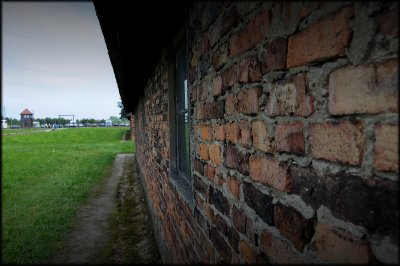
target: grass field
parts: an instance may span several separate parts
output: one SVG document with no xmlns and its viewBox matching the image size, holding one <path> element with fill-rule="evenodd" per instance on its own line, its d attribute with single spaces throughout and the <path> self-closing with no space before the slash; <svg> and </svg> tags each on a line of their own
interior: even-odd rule
<svg viewBox="0 0 400 266">
<path fill-rule="evenodd" d="M 21 133 L 30 132 L 43 131 L 48 129 L 46 128 L 30 128 L 28 129 L 1 129 L 2 134 L 8 134 L 12 133 L 16 134 Z"/>
<path fill-rule="evenodd" d="M 68 229 L 72 226 L 79 206 L 88 198 L 93 187 L 104 179 L 109 172 L 114 158 L 117 153 L 132 153 L 135 149 L 133 141 L 120 141 L 127 130 L 127 128 L 85 128 L 83 129 L 69 129 L 38 133 L 8 136 L 2 136 L 2 263 L 19 263 L 23 264 L 44 262 L 59 246 Z"/>
</svg>

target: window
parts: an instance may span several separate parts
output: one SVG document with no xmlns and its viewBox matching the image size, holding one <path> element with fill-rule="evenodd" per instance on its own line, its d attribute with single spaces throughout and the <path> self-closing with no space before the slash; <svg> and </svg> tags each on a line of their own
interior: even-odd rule
<svg viewBox="0 0 400 266">
<path fill-rule="evenodd" d="M 188 83 L 187 41 L 186 40 L 185 28 L 183 26 L 174 41 L 169 53 L 168 79 L 169 95 L 169 110 L 170 132 L 170 173 L 178 189 L 188 193 L 188 198 L 192 198 L 189 193 L 192 187 L 191 180 L 190 138 L 190 123 Z"/>
<path fill-rule="evenodd" d="M 175 67 L 174 71 L 175 77 L 175 113 L 176 139 L 177 169 L 180 175 L 190 179 L 190 146 L 189 123 L 189 113 L 188 90 L 187 60 L 186 42 L 183 41 L 178 45 L 175 57 Z"/>
</svg>

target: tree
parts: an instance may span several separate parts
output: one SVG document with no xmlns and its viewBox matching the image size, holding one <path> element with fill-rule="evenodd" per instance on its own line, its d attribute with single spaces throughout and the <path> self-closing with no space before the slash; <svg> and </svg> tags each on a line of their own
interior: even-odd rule
<svg viewBox="0 0 400 266">
<path fill-rule="evenodd" d="M 127 117 L 128 113 L 125 109 L 122 103 L 123 102 L 117 102 L 118 107 L 121 108 L 120 113 L 120 119 L 123 119 Z"/>
</svg>

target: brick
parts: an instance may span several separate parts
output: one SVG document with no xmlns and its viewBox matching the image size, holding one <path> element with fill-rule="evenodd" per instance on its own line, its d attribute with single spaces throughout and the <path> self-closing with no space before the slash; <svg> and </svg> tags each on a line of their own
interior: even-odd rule
<svg viewBox="0 0 400 266">
<path fill-rule="evenodd" d="M 199 101 L 203 101 L 207 99 L 209 94 L 209 86 L 210 86 L 208 81 L 204 81 L 199 85 L 198 90 L 198 97 Z"/>
<path fill-rule="evenodd" d="M 273 151 L 272 142 L 271 144 L 271 139 L 268 134 L 268 126 L 267 122 L 259 120 L 253 120 L 252 125 L 252 137 L 253 145 L 255 148 L 260 150 L 266 152 L 272 153 Z"/>
<path fill-rule="evenodd" d="M 270 263 L 281 264 L 293 264 L 291 263 L 299 264 L 303 263 L 303 259 L 297 252 L 293 251 L 291 247 L 287 242 L 276 237 L 269 232 L 264 230 L 260 236 L 260 250 L 268 256 L 268 260 Z"/>
<path fill-rule="evenodd" d="M 223 76 L 220 75 L 216 76 L 213 80 L 213 96 L 217 96 L 221 94 L 223 90 L 222 77 Z"/>
<path fill-rule="evenodd" d="M 399 129 L 398 125 L 380 125 L 375 127 L 375 151 L 374 166 L 377 170 L 384 171 L 394 171 L 398 174 L 399 150 L 399 144 L 398 139 L 399 133 Z"/>
<path fill-rule="evenodd" d="M 195 50 L 198 52 L 198 56 L 201 57 L 205 52 L 209 50 L 209 43 L 210 43 L 208 34 L 206 33 L 205 33 L 200 40 L 199 45 L 198 43 L 198 48 Z"/>
<path fill-rule="evenodd" d="M 334 228 L 329 226 L 325 224 L 319 223 L 316 229 L 316 243 L 317 255 L 326 262 L 335 263 L 360 264 L 366 264 L 370 262 L 369 253 L 368 242 L 364 239 L 360 239 L 356 237 L 349 232 L 339 228 Z"/>
<path fill-rule="evenodd" d="M 199 208 L 195 208 L 194 211 L 194 215 L 195 219 L 202 229 L 203 229 L 206 234 L 208 234 L 210 229 L 210 226 L 208 222 L 198 209 Z M 178 218 L 177 220 L 179 220 Z"/>
<path fill-rule="evenodd" d="M 348 121 L 344 121 L 337 123 L 315 123 L 310 126 L 309 133 L 309 140 L 310 140 L 312 156 L 319 159 L 324 159 L 335 162 L 340 162 L 352 165 L 360 165 L 366 148 L 366 139 L 362 132 L 363 128 L 361 122 L 352 123 Z"/>
<path fill-rule="evenodd" d="M 313 105 L 314 99 L 312 95 L 307 95 L 308 83 L 307 77 L 303 74 L 298 75 L 289 79 L 273 83 L 269 100 L 268 100 L 266 108 L 266 112 L 268 116 L 288 116 L 293 115 L 306 117 L 310 115 L 314 112 L 314 107 Z"/>
<path fill-rule="evenodd" d="M 229 201 L 228 200 L 223 194 L 220 190 L 216 189 L 211 186 L 210 185 L 209 192 L 209 200 L 210 204 L 213 204 L 217 210 L 226 215 L 229 215 L 230 207 Z"/>
<path fill-rule="evenodd" d="M 244 60 L 239 63 L 239 82 L 244 83 L 259 81 L 261 81 L 262 77 L 261 71 L 260 68 L 260 63 L 256 57 L 252 57 Z"/>
<path fill-rule="evenodd" d="M 202 159 L 207 161 L 208 159 L 209 161 L 209 148 L 207 144 L 203 143 L 202 143 L 200 144 L 199 144 L 197 153 L 200 157 Z"/>
<path fill-rule="evenodd" d="M 250 176 L 253 180 L 272 187 L 278 190 L 286 192 L 291 192 L 291 180 L 288 174 L 288 166 L 284 164 L 280 164 L 276 159 L 271 159 L 256 155 L 252 155 L 249 159 Z"/>
<path fill-rule="evenodd" d="M 224 116 L 224 107 L 225 105 L 224 100 L 219 100 L 209 104 L 203 105 L 202 109 L 199 110 L 198 119 L 212 119 L 223 118 Z"/>
<path fill-rule="evenodd" d="M 292 123 L 288 123 L 282 124 L 277 125 L 275 132 L 275 146 L 276 150 L 289 152 L 301 155 L 304 155 L 305 149 L 303 130 L 302 123 L 300 122 L 296 122 Z"/>
<path fill-rule="evenodd" d="M 211 141 L 212 139 L 212 127 L 209 125 L 199 125 L 197 126 L 198 132 L 200 136 L 203 140 Z"/>
<path fill-rule="evenodd" d="M 240 131 L 240 140 L 239 142 L 243 147 L 248 148 L 251 146 L 251 128 L 249 122 L 245 121 L 243 121 L 239 123 Z"/>
<path fill-rule="evenodd" d="M 267 73 L 276 70 L 282 70 L 286 68 L 287 43 L 287 39 L 277 39 L 268 44 L 266 51 L 264 55 L 263 68 L 263 73 Z"/>
<path fill-rule="evenodd" d="M 228 47 L 227 43 L 224 43 L 212 52 L 211 59 L 211 63 L 216 72 L 217 71 L 219 70 L 226 64 L 228 56 Z"/>
<path fill-rule="evenodd" d="M 224 263 L 228 263 L 228 265 L 231 261 L 232 256 L 232 252 L 231 249 L 224 239 L 216 229 L 215 227 L 212 227 L 210 231 L 210 240 L 214 243 L 214 247 L 216 248 L 219 254 L 222 258 Z"/>
<path fill-rule="evenodd" d="M 233 224 L 238 231 L 238 232 L 245 233 L 246 231 L 246 222 L 247 216 L 242 208 L 241 210 L 234 205 L 233 204 L 232 211 L 232 220 Z"/>
<path fill-rule="evenodd" d="M 257 262 L 257 255 L 256 251 L 247 240 L 242 240 L 241 242 L 240 240 L 239 247 L 240 251 L 242 254 L 246 264 L 253 264 Z"/>
<path fill-rule="evenodd" d="M 236 98 L 234 94 L 229 94 L 226 99 L 226 104 L 225 109 L 227 115 L 228 113 L 228 115 L 233 113 L 236 109 Z"/>
<path fill-rule="evenodd" d="M 378 178 L 362 178 L 341 173 L 333 175 L 318 173 L 313 169 L 290 166 L 290 174 L 292 179 L 293 193 L 298 195 L 308 204 L 317 209 L 322 205 L 330 209 L 335 217 L 343 220 L 352 222 L 354 224 L 363 226 L 368 229 L 370 233 L 376 233 L 397 236 L 398 230 L 398 184 L 395 182 Z M 364 207 L 359 206 L 368 206 L 368 208 Z"/>
<path fill-rule="evenodd" d="M 251 183 L 247 183 L 245 182 L 243 186 L 244 200 L 249 207 L 252 208 L 263 221 L 270 225 L 274 225 L 273 209 L 274 207 L 272 202 L 273 198 L 271 196 L 264 194 L 259 190 L 254 187 Z"/>
<path fill-rule="evenodd" d="M 248 153 L 244 153 L 240 151 L 234 146 L 228 144 L 224 146 L 223 158 L 224 156 L 224 161 L 223 165 L 226 167 L 235 169 L 241 173 L 246 175 L 248 172 L 249 167 L 248 163 L 249 157 Z"/>
<path fill-rule="evenodd" d="M 238 75 L 237 77 L 238 67 L 235 65 L 232 66 L 225 70 L 224 71 L 222 74 L 223 87 L 227 89 L 227 90 L 233 86 L 237 83 Z"/>
<path fill-rule="evenodd" d="M 379 33 L 390 36 L 398 36 L 399 20 L 399 8 L 397 4 L 394 9 L 390 10 L 389 8 L 385 8 L 383 12 L 377 16 L 378 30 Z"/>
<path fill-rule="evenodd" d="M 269 10 L 264 10 L 247 23 L 243 30 L 231 36 L 230 41 L 230 48 L 231 56 L 235 56 L 244 52 L 248 50 L 256 45 L 264 38 L 265 38 L 267 33 L 269 29 L 271 18 Z"/>
<path fill-rule="evenodd" d="M 289 37 L 288 43 L 287 66 L 289 68 L 300 66 L 325 60 L 338 57 L 345 55 L 345 49 L 350 43 L 352 35 L 352 30 L 350 25 L 350 21 L 354 12 L 352 6 L 347 6 L 319 20 L 306 29 Z M 309 48 L 313 46 L 313 50 Z"/>
<path fill-rule="evenodd" d="M 214 182 L 215 173 L 215 169 L 212 165 L 208 164 L 205 164 L 204 170 L 205 174 L 205 175 L 210 181 Z"/>
<path fill-rule="evenodd" d="M 216 214 L 215 215 L 213 211 L 210 211 L 210 214 L 211 222 L 214 224 L 217 231 L 221 233 L 221 235 L 228 237 L 229 233 L 229 228 L 227 224 L 223 218 L 218 213 Z"/>
<path fill-rule="evenodd" d="M 333 115 L 354 114 L 372 113 L 393 112 L 398 112 L 398 59 L 381 62 L 378 64 L 368 64 L 356 66 L 348 66 L 337 70 L 331 73 L 329 77 L 329 113 Z"/>
<path fill-rule="evenodd" d="M 274 211 L 274 217 L 275 225 L 283 236 L 290 240 L 296 248 L 298 250 L 301 252 L 303 251 L 305 245 L 309 243 L 314 234 L 314 224 L 312 219 L 305 219 L 298 211 L 291 207 L 284 206 L 284 205 L 279 203 L 275 204 Z"/>
<path fill-rule="evenodd" d="M 221 141 L 225 141 L 225 129 L 224 125 L 220 125 L 216 124 L 215 126 L 214 124 L 214 139 L 217 140 Z"/>
<path fill-rule="evenodd" d="M 195 171 L 197 171 L 200 175 L 204 175 L 204 163 L 198 159 L 195 159 L 194 164 Z"/>
<path fill-rule="evenodd" d="M 209 152 L 210 160 L 214 163 L 218 164 L 221 163 L 221 146 L 218 142 L 217 144 L 211 144 L 209 147 Z"/>
<path fill-rule="evenodd" d="M 228 239 L 229 243 L 234 251 L 236 252 L 240 251 L 238 250 L 239 240 L 240 238 L 238 232 L 232 227 L 229 228 L 229 232 Z"/>
<path fill-rule="evenodd" d="M 227 185 L 229 190 L 234 197 L 239 200 L 240 198 L 240 189 L 241 181 L 235 177 L 229 176 L 227 178 Z"/>
<path fill-rule="evenodd" d="M 240 131 L 239 124 L 237 123 L 227 123 L 224 125 L 225 129 L 225 137 L 227 142 L 230 143 L 234 144 L 238 143 L 240 136 Z"/>
<path fill-rule="evenodd" d="M 262 94 L 262 90 L 257 87 L 253 87 L 255 88 L 246 89 L 239 91 L 236 96 L 237 102 L 237 107 L 236 105 L 237 111 L 238 111 L 244 114 L 257 114 L 259 110 L 259 100 Z"/>
</svg>

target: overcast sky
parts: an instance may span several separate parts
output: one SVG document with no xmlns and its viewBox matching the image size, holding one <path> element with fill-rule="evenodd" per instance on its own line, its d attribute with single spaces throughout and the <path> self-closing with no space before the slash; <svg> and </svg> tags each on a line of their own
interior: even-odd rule
<svg viewBox="0 0 400 266">
<path fill-rule="evenodd" d="M 27 108 L 34 113 L 35 118 L 43 118 L 47 117 L 56 118 L 62 114 L 74 114 L 76 119 L 84 118 L 107 119 L 111 116 L 119 116 L 119 109 L 116 102 L 121 101 L 116 82 L 98 19 L 92 2 L 2 2 L 2 116 L 20 119 L 20 112 Z"/>
</svg>

